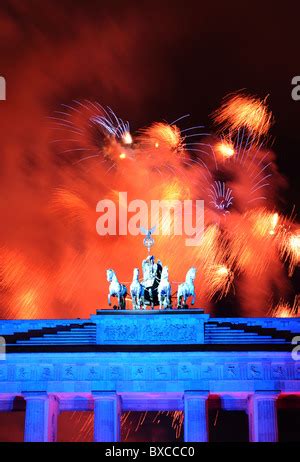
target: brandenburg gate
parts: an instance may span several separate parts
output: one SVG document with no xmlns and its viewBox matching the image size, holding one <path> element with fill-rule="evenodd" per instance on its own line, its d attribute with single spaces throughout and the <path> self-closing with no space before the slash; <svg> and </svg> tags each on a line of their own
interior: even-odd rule
<svg viewBox="0 0 300 462">
<path fill-rule="evenodd" d="M 99 310 L 88 319 L 16 320 L 0 320 L 0 331 L 6 350 L 0 358 L 0 411 L 13 411 L 15 398 L 24 397 L 26 404 L 24 439 L 29 442 L 56 442 L 58 416 L 60 412 L 90 410 L 94 411 L 94 441 L 115 442 L 120 441 L 120 415 L 125 411 L 180 410 L 184 412 L 184 441 L 189 442 L 202 442 L 209 441 L 207 410 L 210 396 L 218 395 L 223 410 L 246 410 L 249 424 L 249 442 L 274 442 L 278 440 L 277 405 L 279 397 L 300 394 L 300 362 L 295 351 L 296 336 L 300 334 L 300 318 L 212 318 L 200 309 L 179 310 L 127 311 Z"/>
</svg>

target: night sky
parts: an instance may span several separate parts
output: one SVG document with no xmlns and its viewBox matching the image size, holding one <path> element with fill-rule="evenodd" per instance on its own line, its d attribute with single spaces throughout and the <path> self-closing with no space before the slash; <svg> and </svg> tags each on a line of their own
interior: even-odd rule
<svg viewBox="0 0 300 462">
<path fill-rule="evenodd" d="M 175 2 L 161 1 L 142 2 L 119 1 L 25 1 L 16 1 L 1 1 L 0 12 L 0 41 L 1 73 L 7 80 L 7 102 L 0 105 L 1 124 L 11 129 L 4 137 L 19 133 L 18 128 L 26 124 L 29 138 L 34 136 L 34 130 L 38 130 L 38 111 L 51 111 L 62 102 L 91 97 L 111 106 L 130 121 L 133 129 L 143 126 L 153 120 L 170 119 L 189 112 L 193 119 L 207 124 L 208 116 L 228 93 L 242 89 L 261 97 L 269 96 L 269 103 L 276 120 L 272 133 L 275 137 L 280 166 L 290 178 L 290 196 L 299 205 L 297 187 L 300 134 L 299 125 L 300 103 L 291 99 L 292 77 L 299 74 L 299 42 L 298 38 L 299 2 L 289 1 L 284 9 L 277 2 L 201 1 Z"/>
</svg>

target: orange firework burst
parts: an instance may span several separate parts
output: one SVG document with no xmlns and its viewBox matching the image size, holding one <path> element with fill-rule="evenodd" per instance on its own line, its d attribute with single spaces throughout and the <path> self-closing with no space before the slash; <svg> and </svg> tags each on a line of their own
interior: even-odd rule
<svg viewBox="0 0 300 462">
<path fill-rule="evenodd" d="M 274 261 L 278 261 L 278 243 L 276 234 L 279 227 L 279 214 L 271 212 L 264 208 L 262 209 L 255 209 L 244 214 L 238 221 L 235 227 L 227 230 L 230 237 L 230 259 L 239 271 L 245 272 L 249 275 L 258 276 L 266 272 L 270 266 Z"/>
<path fill-rule="evenodd" d="M 287 302 L 282 299 L 279 302 L 275 307 L 272 307 L 269 313 L 270 316 L 275 317 L 286 318 L 297 317 L 300 304 L 300 295 L 296 295 L 294 299 L 293 305 L 291 305 Z"/>
<path fill-rule="evenodd" d="M 1 249 L 0 268 L 0 277 L 2 286 L 6 291 L 9 296 L 6 306 L 10 317 L 18 317 L 26 319 L 32 319 L 36 318 L 43 304 L 48 305 L 53 296 L 52 287 L 49 290 L 49 285 L 50 281 L 48 272 L 45 266 L 36 265 L 20 252 L 14 252 L 7 249 Z"/>
<path fill-rule="evenodd" d="M 246 128 L 251 133 L 259 138 L 263 135 L 267 135 L 272 123 L 272 114 L 269 110 L 266 104 L 266 99 L 262 100 L 245 94 L 237 94 L 226 99 L 219 109 L 213 113 L 215 122 L 231 132 L 235 132 L 242 128 Z"/>
<path fill-rule="evenodd" d="M 282 238 L 280 248 L 280 253 L 283 260 L 288 262 L 289 268 L 289 276 L 293 276 L 292 275 L 295 269 L 300 263 L 300 228 L 294 232 L 282 232 Z"/>
<path fill-rule="evenodd" d="M 232 286 L 234 278 L 234 274 L 232 270 L 231 270 L 225 265 L 221 264 L 217 264 L 212 266 L 207 273 L 207 280 L 209 281 L 210 295 L 211 300 L 216 294 L 218 299 L 220 299 L 227 295 Z"/>
<path fill-rule="evenodd" d="M 232 142 L 228 140 L 224 139 L 216 144 L 215 147 L 215 151 L 220 157 L 220 158 L 224 160 L 232 157 L 233 155 L 234 157 L 235 151 L 234 146 Z"/>
<path fill-rule="evenodd" d="M 158 122 L 151 125 L 151 126 L 143 130 L 140 139 L 141 142 L 146 145 L 153 149 L 169 149 L 173 151 L 179 151 L 183 149 L 183 139 L 181 135 L 180 129 L 175 125 L 170 125 L 166 123 Z"/>
<path fill-rule="evenodd" d="M 262 237 L 267 237 L 268 235 L 272 236 L 276 232 L 279 220 L 279 215 L 277 212 L 273 213 L 265 209 L 261 209 L 249 215 L 250 220 L 252 224 L 252 230 L 254 235 Z"/>
<path fill-rule="evenodd" d="M 57 189 L 53 194 L 52 201 L 50 205 L 50 210 L 57 212 L 63 210 L 65 215 L 67 213 L 68 218 L 72 220 L 76 219 L 82 221 L 86 220 L 86 215 L 89 209 L 85 201 L 76 193 L 69 190 L 63 189 Z"/>
<path fill-rule="evenodd" d="M 222 235 L 218 226 L 216 225 L 211 225 L 206 228 L 202 239 L 201 244 L 196 252 L 197 269 L 201 272 L 201 281 L 202 289 L 206 296 L 210 301 L 214 298 L 220 299 L 227 295 L 233 283 L 234 275 L 230 261 L 228 259 L 228 251 L 226 243 L 226 239 Z"/>
</svg>

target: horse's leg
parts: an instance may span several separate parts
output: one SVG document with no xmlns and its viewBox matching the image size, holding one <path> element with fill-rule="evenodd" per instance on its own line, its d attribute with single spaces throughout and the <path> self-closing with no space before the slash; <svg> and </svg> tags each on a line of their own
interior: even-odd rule
<svg viewBox="0 0 300 462">
<path fill-rule="evenodd" d="M 180 293 L 179 300 L 179 308 L 182 309 L 183 307 L 184 295 L 184 291 Z"/>
<path fill-rule="evenodd" d="M 163 309 L 167 309 L 168 307 L 168 298 L 167 291 L 163 301 Z"/>
<path fill-rule="evenodd" d="M 167 294 L 167 308 L 170 309 L 171 307 L 171 291 L 169 286 Z"/>
<path fill-rule="evenodd" d="M 187 293 L 185 293 L 184 298 L 184 308 L 187 309 Z"/>
<path fill-rule="evenodd" d="M 145 299 L 145 292 L 143 287 L 141 285 L 141 298 L 140 296 L 141 302 L 141 308 L 144 310 L 146 310 Z"/>
<path fill-rule="evenodd" d="M 161 294 L 160 301 L 160 309 L 164 309 L 165 307 L 165 296 L 162 296 Z"/>
<path fill-rule="evenodd" d="M 138 307 L 140 311 L 142 309 L 144 304 L 143 301 L 143 296 L 141 291 L 139 292 L 139 296 L 138 298 L 139 302 Z"/>
<path fill-rule="evenodd" d="M 161 310 L 162 306 L 162 297 L 160 292 L 158 292 L 158 296 L 159 306 L 159 310 Z"/>
<path fill-rule="evenodd" d="M 111 296 L 109 292 L 108 295 L 108 306 L 111 306 Z"/>
</svg>

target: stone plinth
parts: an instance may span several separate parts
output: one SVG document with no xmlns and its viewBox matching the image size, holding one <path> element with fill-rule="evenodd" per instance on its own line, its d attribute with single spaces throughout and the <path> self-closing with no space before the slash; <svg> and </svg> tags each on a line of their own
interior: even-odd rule
<svg viewBox="0 0 300 462">
<path fill-rule="evenodd" d="M 201 309 L 180 310 L 126 311 L 98 310 L 97 315 L 91 316 L 91 319 L 97 326 L 96 340 L 97 344 L 114 345 L 130 344 L 137 345 L 157 344 L 161 345 L 166 344 L 200 344 L 204 343 L 204 324 L 208 319 L 210 315 L 205 315 Z"/>
</svg>

